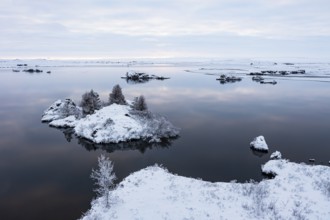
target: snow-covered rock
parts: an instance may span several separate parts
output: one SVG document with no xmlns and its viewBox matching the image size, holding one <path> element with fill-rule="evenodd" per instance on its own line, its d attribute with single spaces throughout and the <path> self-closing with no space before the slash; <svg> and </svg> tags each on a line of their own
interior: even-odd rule
<svg viewBox="0 0 330 220">
<path fill-rule="evenodd" d="M 49 123 L 49 125 L 54 127 L 65 128 L 70 127 L 72 128 L 76 126 L 77 122 L 78 122 L 76 117 L 73 115 L 67 117 L 66 118 L 54 120 Z"/>
<path fill-rule="evenodd" d="M 63 102 L 59 100 L 46 110 L 42 119 L 44 121 L 51 121 L 49 126 L 58 127 L 72 127 L 76 135 L 80 137 L 85 138 L 95 143 L 115 143 L 133 140 L 146 140 L 152 142 L 159 142 L 161 138 L 167 138 L 176 137 L 179 133 L 179 129 L 175 127 L 168 121 L 164 117 L 156 115 L 150 112 L 146 112 L 134 111 L 130 105 L 122 105 L 112 104 L 94 112 L 94 114 L 88 115 L 84 118 L 73 115 L 74 111 L 71 112 L 72 114 L 68 116 L 63 114 L 63 108 L 67 106 L 65 109 L 79 109 L 81 113 L 81 109 L 77 107 L 73 108 L 75 106 L 72 100 Z M 129 100 L 128 103 L 132 103 Z M 67 108 L 68 106 L 72 108 Z"/>
<path fill-rule="evenodd" d="M 91 115 L 88 115 L 77 122 L 77 124 L 74 129 L 76 134 L 81 137 L 88 139 L 96 143 L 114 143 L 122 141 L 126 141 L 132 139 L 140 139 L 143 129 L 143 125 L 137 120 L 129 115 L 130 107 L 126 105 L 122 105 L 112 104 L 112 105 L 105 107 Z"/>
<path fill-rule="evenodd" d="M 268 146 L 265 140 L 264 136 L 259 136 L 255 138 L 254 139 L 250 144 L 250 147 L 255 150 L 263 151 L 267 152 L 268 150 Z"/>
<path fill-rule="evenodd" d="M 282 155 L 281 152 L 277 151 L 274 152 L 270 155 L 270 159 L 282 159 Z"/>
<path fill-rule="evenodd" d="M 275 173 L 277 177 L 259 182 L 237 183 L 233 182 L 227 183 L 223 182 L 213 183 L 171 174 L 163 168 L 156 166 L 145 168 L 130 175 L 118 184 L 117 188 L 109 193 L 110 208 L 105 207 L 105 196 L 92 201 L 92 208 L 81 218 L 85 220 L 92 219 L 142 219 L 146 220 L 161 219 L 252 219 L 258 220 L 279 219 L 316 219 L 325 220 L 330 219 L 330 166 L 312 166 L 294 163 L 284 160 L 271 160 L 262 167 L 262 171 Z"/>
<path fill-rule="evenodd" d="M 50 122 L 54 120 L 61 119 L 63 119 L 69 116 L 71 116 L 73 115 L 77 117 L 80 117 L 82 113 L 81 108 L 77 106 L 76 105 L 71 99 L 65 99 L 64 101 L 60 100 L 55 101 L 49 108 L 44 111 L 41 121 L 44 122 Z"/>
</svg>

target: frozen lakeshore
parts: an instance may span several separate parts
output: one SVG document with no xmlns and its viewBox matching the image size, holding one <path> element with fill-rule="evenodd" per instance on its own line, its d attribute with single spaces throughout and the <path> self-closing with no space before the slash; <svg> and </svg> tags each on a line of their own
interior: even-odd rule
<svg viewBox="0 0 330 220">
<path fill-rule="evenodd" d="M 166 169 L 156 165 L 138 171 L 125 178 L 114 190 L 109 192 L 109 209 L 105 205 L 105 197 L 98 198 L 92 202 L 92 208 L 81 218 L 86 220 L 93 219 L 325 219 L 330 219 L 330 168 L 326 166 L 313 166 L 295 163 L 282 159 L 268 161 L 262 168 L 262 173 L 276 175 L 274 179 L 266 179 L 259 182 L 238 183 L 234 182 L 221 182 L 213 183 L 171 174 Z"/>
</svg>

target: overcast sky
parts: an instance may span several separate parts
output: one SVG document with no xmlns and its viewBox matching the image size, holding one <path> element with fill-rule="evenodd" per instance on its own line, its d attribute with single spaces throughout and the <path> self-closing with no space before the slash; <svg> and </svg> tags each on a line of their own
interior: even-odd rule
<svg viewBox="0 0 330 220">
<path fill-rule="evenodd" d="M 0 58 L 94 58 L 189 57 L 216 58 L 295 57 L 330 58 L 330 0 L 174 0 L 0 0 Z"/>
</svg>

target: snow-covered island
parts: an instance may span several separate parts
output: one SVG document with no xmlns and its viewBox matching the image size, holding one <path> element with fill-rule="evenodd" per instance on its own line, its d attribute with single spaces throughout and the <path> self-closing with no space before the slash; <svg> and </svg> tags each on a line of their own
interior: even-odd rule
<svg viewBox="0 0 330 220">
<path fill-rule="evenodd" d="M 137 97 L 133 102 L 125 100 L 119 85 L 116 85 L 109 97 L 109 102 L 105 103 L 101 102 L 97 93 L 92 90 L 86 93 L 82 97 L 82 101 L 78 107 L 71 99 L 62 100 L 58 100 L 51 105 L 44 113 L 42 117 L 42 122 L 49 122 L 50 126 L 61 128 L 72 128 L 75 134 L 79 137 L 87 139 L 95 143 L 115 143 L 133 140 L 146 140 L 150 142 L 158 142 L 162 139 L 176 137 L 179 133 L 179 129 L 174 126 L 164 117 L 148 111 L 144 96 Z"/>
<path fill-rule="evenodd" d="M 150 80 L 165 80 L 170 78 L 168 77 L 159 76 L 155 75 L 150 75 L 146 73 L 131 70 L 127 72 L 125 77 L 121 77 L 124 79 L 126 79 L 127 83 L 144 83 L 149 81 Z"/>
<path fill-rule="evenodd" d="M 100 166 L 97 185 L 102 186 L 98 192 L 102 194 L 92 202 L 92 208 L 81 218 L 85 220 L 96 219 L 142 219 L 146 220 L 163 219 L 233 219 L 237 220 L 254 219 L 266 220 L 277 219 L 315 219 L 326 220 L 330 219 L 330 167 L 318 165 L 314 166 L 290 162 L 284 159 L 272 159 L 262 166 L 262 173 L 275 175 L 274 179 L 265 179 L 260 182 L 251 181 L 246 183 L 228 182 L 219 182 L 213 183 L 201 180 L 179 176 L 170 173 L 164 168 L 157 165 L 145 168 L 130 175 L 123 180 L 116 186 L 109 184 L 104 187 L 104 183 L 110 183 L 114 178 L 111 163 L 107 162 Z M 106 190 L 107 186 L 111 190 Z"/>
</svg>

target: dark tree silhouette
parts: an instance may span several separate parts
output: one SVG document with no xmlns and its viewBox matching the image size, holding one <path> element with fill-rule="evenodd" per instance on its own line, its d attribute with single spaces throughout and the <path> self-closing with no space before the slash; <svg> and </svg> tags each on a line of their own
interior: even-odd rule
<svg viewBox="0 0 330 220">
<path fill-rule="evenodd" d="M 146 111 L 148 110 L 147 105 L 145 99 L 143 95 L 140 96 L 135 98 L 134 101 L 133 105 L 133 109 L 139 111 Z"/>
<path fill-rule="evenodd" d="M 112 93 L 110 93 L 109 98 L 109 104 L 113 104 L 126 105 L 127 103 L 123 94 L 122 95 L 122 90 L 120 86 L 118 84 L 114 86 L 112 90 Z"/>
<path fill-rule="evenodd" d="M 93 114 L 95 111 L 96 110 L 100 109 L 102 106 L 98 93 L 97 93 L 92 90 L 89 92 L 87 92 L 82 95 L 82 100 L 80 104 L 81 108 L 82 106 L 83 113 L 84 115 L 89 114 Z"/>
</svg>

